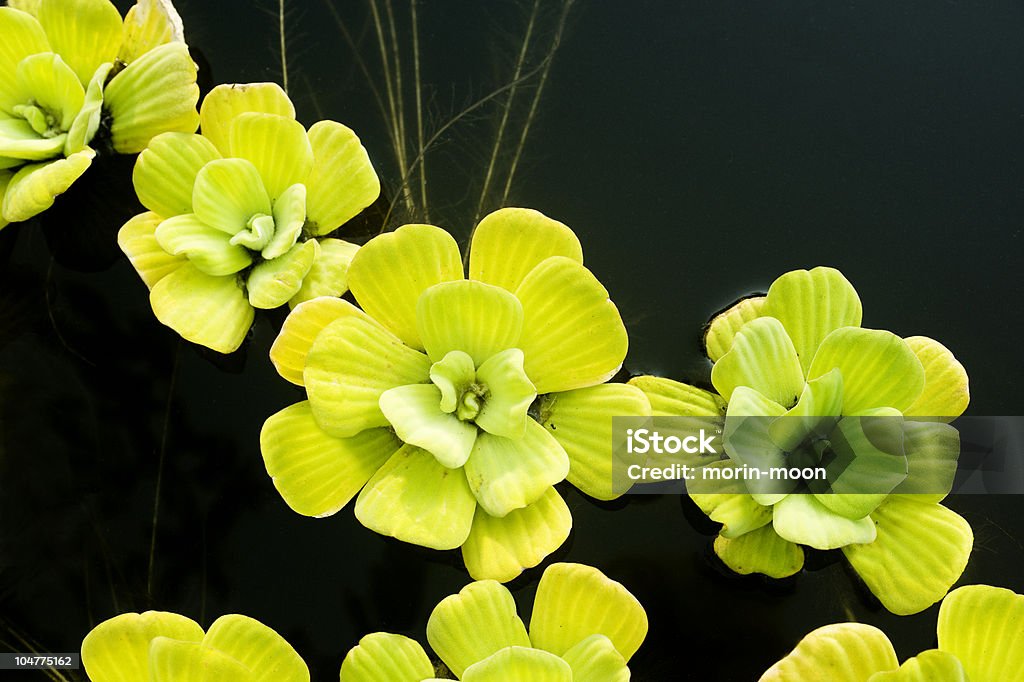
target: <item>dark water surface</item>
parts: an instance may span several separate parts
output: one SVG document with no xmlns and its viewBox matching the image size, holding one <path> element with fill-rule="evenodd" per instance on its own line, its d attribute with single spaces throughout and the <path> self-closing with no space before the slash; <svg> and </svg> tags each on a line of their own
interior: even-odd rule
<svg viewBox="0 0 1024 682">
<path fill-rule="evenodd" d="M 705 383 L 710 369 L 699 348 L 700 327 L 711 313 L 793 268 L 826 264 L 841 268 L 862 295 L 865 326 L 936 337 L 953 350 L 971 374 L 972 415 L 1024 414 L 1020 270 L 1024 216 L 1024 4 L 1017 2 L 582 2 L 570 15 L 508 203 L 540 209 L 577 230 L 589 265 L 611 292 L 632 334 L 627 369 Z M 0 232 L 0 612 L 5 643 L 16 629 L 50 651 L 75 651 L 91 626 L 119 612 L 155 608 L 185 613 L 207 625 L 221 613 L 244 612 L 279 630 L 308 661 L 315 679 L 335 679 L 344 653 L 366 632 L 388 629 L 424 641 L 425 619 L 438 600 L 470 581 L 457 552 L 438 553 L 393 541 L 361 528 L 348 507 L 331 519 L 306 519 L 288 510 L 263 469 L 257 438 L 264 419 L 302 394 L 277 376 L 266 355 L 283 315 L 260 316 L 245 350 L 225 359 L 191 346 L 154 321 L 144 287 L 114 244 L 120 220 L 138 210 L 128 181 L 131 159 L 96 168 L 43 219 Z M 549 559 L 590 563 L 630 587 L 650 613 L 651 634 L 631 665 L 635 679 L 752 680 L 814 627 L 848 618 L 875 624 L 890 634 L 902 659 L 934 645 L 936 608 L 908 618 L 882 610 L 836 555 L 814 554 L 801 576 L 782 582 L 732 576 L 718 569 L 709 550 L 715 529 L 687 498 L 646 496 L 600 505 L 565 486 L 575 525 L 569 542 Z M 424 1 L 419 4 L 422 75 L 429 131 L 509 79 L 530 3 Z M 355 128 L 391 190 L 399 177 L 373 94 L 325 1 L 288 2 L 289 89 L 303 123 L 331 117 Z M 207 83 L 280 80 L 277 4 L 271 2 L 178 0 L 178 6 Z M 432 219 L 466 241 L 500 110 L 484 105 L 450 129 L 427 159 Z M 975 528 L 975 551 L 960 584 L 989 583 L 1024 592 L 1024 499 L 974 496 L 948 500 Z M 379 87 L 379 60 L 365 2 L 334 3 Z M 541 570 L 536 568 L 511 584 L 525 618 Z M 550 40 L 560 7 L 544 2 L 537 40 Z M 408 5 L 394 4 L 404 59 L 409 59 Z M 157 532 L 150 565 L 153 502 L 162 451 L 164 460 Z"/>
</svg>

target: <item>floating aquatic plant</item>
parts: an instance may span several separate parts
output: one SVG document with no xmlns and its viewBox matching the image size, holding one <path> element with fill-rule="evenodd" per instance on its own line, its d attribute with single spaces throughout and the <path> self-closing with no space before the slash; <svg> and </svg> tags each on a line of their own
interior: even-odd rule
<svg viewBox="0 0 1024 682">
<path fill-rule="evenodd" d="M 937 632 L 939 646 L 909 659 L 900 665 L 892 644 L 882 631 L 870 625 L 858 623 L 843 623 L 824 626 L 805 636 L 791 653 L 778 662 L 761 677 L 761 682 L 786 682 L 790 680 L 827 679 L 834 682 L 931 682 L 939 680 L 953 682 L 1019 682 L 1024 681 L 1024 597 L 1007 589 L 983 585 L 968 585 L 949 592 L 939 609 Z"/>
<path fill-rule="evenodd" d="M 153 136 L 166 131 L 193 132 L 198 125 L 196 67 L 184 42 L 180 19 L 169 1 L 142 0 L 130 9 L 124 21 L 109 0 L 19 0 L 0 8 L 0 167 L 0 227 L 35 216 L 45 210 L 89 168 L 98 151 L 90 146 L 101 130 L 108 134 L 110 146 L 115 153 L 129 154 L 141 151 Z"/>
<path fill-rule="evenodd" d="M 974 540 L 969 524 L 940 503 L 950 489 L 959 451 L 959 433 L 947 423 L 963 412 L 969 399 L 967 373 L 946 348 L 928 337 L 901 338 L 891 332 L 861 328 L 862 305 L 852 285 L 834 268 L 787 272 L 773 283 L 767 295 L 744 300 L 713 319 L 706 336 L 707 351 L 714 364 L 710 378 L 719 395 L 665 379 L 643 376 L 632 381 L 649 395 L 655 414 L 720 417 L 725 413 L 724 442 L 729 459 L 708 465 L 726 467 L 822 466 L 828 478 L 820 486 L 779 490 L 777 483 L 706 478 L 692 482 L 693 500 L 710 518 L 724 525 L 713 547 L 720 558 L 736 572 L 782 577 L 799 572 L 805 559 L 800 544 L 823 550 L 840 548 L 855 570 L 887 609 L 899 614 L 917 613 L 940 599 L 963 572 Z"/>
<path fill-rule="evenodd" d="M 643 607 L 627 589 L 591 566 L 557 562 L 546 569 L 539 583 L 531 615 L 529 632 L 517 614 L 512 594 L 501 584 L 489 580 L 474 582 L 438 603 L 428 620 L 426 635 L 431 648 L 456 678 L 468 682 L 518 682 L 524 680 L 551 682 L 621 682 L 630 678 L 627 663 L 645 639 L 649 623 Z M 345 657 L 341 670 L 341 682 L 418 682 L 437 679 L 435 668 L 419 643 L 401 635 L 380 632 L 365 636 Z"/>
<path fill-rule="evenodd" d="M 374 201 L 380 193 L 380 182 L 358 137 L 350 129 L 335 121 L 320 121 L 307 130 L 296 120 L 293 104 L 279 86 L 269 83 L 218 86 L 204 99 L 200 112 L 201 134 L 168 133 L 156 137 L 137 159 L 133 179 L 140 201 L 149 211 L 134 217 L 120 229 L 118 242 L 150 290 L 151 305 L 158 319 L 188 340 L 225 353 L 238 349 L 251 326 L 255 310 L 296 304 L 318 296 L 337 296 L 347 291 L 346 272 L 357 246 L 326 236 Z"/>
<path fill-rule="evenodd" d="M 226 615 L 218 618 L 205 633 L 199 624 L 184 616 L 167 612 L 149 611 L 144 613 L 126 613 L 100 623 L 83 640 L 81 654 L 82 664 L 92 682 L 150 681 L 155 682 L 252 682 L 260 680 L 279 682 L 309 682 L 310 674 L 304 661 L 288 642 L 271 628 L 251 618 L 240 615 Z"/>
<path fill-rule="evenodd" d="M 611 500 L 611 415 L 650 413 L 646 396 L 633 386 L 603 383 L 618 371 L 627 351 L 627 333 L 609 294 L 582 262 L 582 246 L 570 228 L 533 210 L 508 207 L 486 216 L 478 225 L 471 246 L 467 280 L 456 241 L 445 230 L 429 225 L 407 225 L 371 240 L 352 258 L 348 284 L 361 309 L 341 299 L 321 297 L 295 307 L 271 350 L 271 358 L 283 378 L 305 387 L 309 398 L 268 418 L 260 439 L 267 470 L 286 502 L 297 512 L 314 517 L 334 514 L 356 495 L 355 514 L 365 527 L 410 543 L 438 549 L 460 548 L 472 576 L 508 581 L 562 545 L 572 525 L 569 510 L 553 486 L 565 478 L 592 497 Z"/>
</svg>

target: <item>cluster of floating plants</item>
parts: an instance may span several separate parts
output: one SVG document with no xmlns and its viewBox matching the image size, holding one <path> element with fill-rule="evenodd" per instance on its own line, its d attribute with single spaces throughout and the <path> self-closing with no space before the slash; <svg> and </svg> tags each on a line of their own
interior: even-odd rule
<svg viewBox="0 0 1024 682">
<path fill-rule="evenodd" d="M 150 611 L 143 613 L 126 613 L 107 620 L 95 627 L 83 640 L 81 654 L 83 666 L 93 682 L 118 682 L 130 680 L 149 680 L 153 682 L 240 682 L 254 680 L 274 680 L 278 682 L 308 682 L 311 678 L 306 664 L 292 646 L 271 628 L 251 618 L 241 615 L 226 615 L 219 618 L 205 632 L 199 624 L 184 616 L 167 612 Z"/>
<path fill-rule="evenodd" d="M 138 158 L 133 177 L 140 202 L 150 210 L 130 220 L 119 232 L 118 242 L 150 290 L 150 300 L 157 318 L 188 340 L 224 353 L 238 349 L 252 324 L 255 308 L 270 309 L 323 296 L 338 296 L 346 291 L 346 273 L 357 246 L 328 235 L 373 202 L 380 193 L 380 184 L 365 150 L 352 130 L 334 121 L 320 121 L 306 130 L 295 118 L 294 108 L 284 91 L 274 84 L 220 85 L 204 98 L 200 113 L 201 134 L 165 133 L 157 136 Z"/>
<path fill-rule="evenodd" d="M 30 218 L 45 210 L 88 169 L 99 150 L 89 145 L 102 137 L 110 151 L 121 154 L 139 153 L 154 136 L 167 131 L 194 132 L 199 122 L 196 106 L 199 96 L 196 66 L 190 57 L 179 18 L 172 5 L 156 0 L 140 0 L 123 19 L 109 0 L 17 0 L 0 9 L 0 135 L 0 227 Z"/>
<path fill-rule="evenodd" d="M 785 682 L 791 680 L 829 679 L 839 682 L 1011 682 L 1024 679 L 1024 597 L 1009 590 L 985 585 L 969 585 L 951 591 L 939 608 L 937 631 L 938 646 L 910 658 L 901 665 L 892 644 L 882 631 L 870 625 L 859 623 L 847 623 L 828 625 L 811 632 L 799 642 L 793 652 L 778 662 L 761 677 L 761 682 Z"/>
<path fill-rule="evenodd" d="M 267 418 L 259 438 L 265 468 L 289 508 L 309 517 L 331 516 L 353 501 L 358 522 L 377 533 L 435 550 L 459 550 L 473 583 L 436 605 L 425 632 L 437 662 L 414 640 L 389 632 L 366 635 L 343 659 L 341 682 L 420 682 L 450 676 L 467 681 L 619 682 L 630 678 L 628 663 L 647 635 L 647 613 L 627 589 L 588 565 L 553 563 L 540 578 L 528 630 L 505 583 L 543 562 L 570 536 L 572 514 L 556 487 L 565 481 L 596 500 L 613 500 L 612 417 L 703 417 L 722 425 L 727 460 L 693 462 L 709 468 L 824 467 L 826 480 L 780 488 L 737 477 L 694 481 L 690 497 L 721 528 L 713 550 L 732 571 L 784 578 L 802 570 L 806 550 L 839 550 L 885 608 L 899 615 L 915 614 L 941 600 L 937 647 L 900 664 L 886 636 L 869 625 L 849 623 L 818 628 L 765 674 L 762 680 L 1008 680 L 1024 671 L 1024 597 L 1000 588 L 970 585 L 946 594 L 965 570 L 974 540 L 969 523 L 941 503 L 951 488 L 961 443 L 952 422 L 969 404 L 967 372 L 940 342 L 862 327 L 862 301 L 841 272 L 827 267 L 783 273 L 763 296 L 744 299 L 711 320 L 705 339 L 713 391 L 650 375 L 612 384 L 628 353 L 627 330 L 606 289 L 584 264 L 581 242 L 569 227 L 532 209 L 503 207 L 478 221 L 464 260 L 454 237 L 437 226 L 410 223 L 356 246 L 332 235 L 380 197 L 381 183 L 354 131 L 329 119 L 305 128 L 283 88 L 267 83 L 217 85 L 198 107 L 197 73 L 171 2 L 140 0 L 123 19 L 107 0 L 18 0 L 0 8 L 0 227 L 44 212 L 102 153 L 139 154 L 132 179 L 144 211 L 121 226 L 117 241 L 147 287 L 155 317 L 186 340 L 226 354 L 242 346 L 258 309 L 291 308 L 269 353 L 280 377 L 305 389 L 306 398 Z M 120 615 L 98 625 L 82 642 L 82 662 L 92 680 L 245 680 L 308 681 L 311 675 L 299 654 L 276 631 L 244 615 L 223 616 L 207 630 L 182 615 L 153 611 Z"/>
<path fill-rule="evenodd" d="M 503 209 L 486 216 L 476 228 L 469 253 L 468 280 L 456 241 L 440 227 L 410 224 L 369 240 L 352 259 L 347 281 L 358 305 L 326 296 L 302 303 L 290 314 L 272 348 L 270 356 L 282 377 L 306 388 L 308 398 L 268 418 L 260 437 L 264 460 L 278 490 L 293 509 L 309 516 L 333 515 L 358 493 L 354 513 L 364 526 L 407 542 L 437 549 L 460 548 L 471 576 L 507 581 L 540 562 L 564 542 L 572 526 L 569 510 L 553 486 L 566 479 L 594 498 L 610 499 L 610 460 L 606 455 L 611 414 L 649 414 L 649 403 L 638 388 L 605 382 L 619 370 L 627 350 L 626 330 L 605 289 L 583 265 L 581 245 L 571 229 L 531 209 Z"/>
<path fill-rule="evenodd" d="M 648 394 L 656 415 L 724 418 L 724 444 L 729 458 L 705 466 L 766 468 L 823 464 L 828 478 L 820 487 L 780 489 L 767 479 L 703 478 L 693 482 L 691 499 L 713 520 L 724 524 L 713 548 L 726 565 L 740 573 L 761 573 L 778 579 L 802 570 L 805 546 L 821 550 L 841 549 L 853 568 L 887 609 L 903 615 L 919 612 L 942 598 L 964 570 L 974 541 L 971 528 L 963 518 L 940 504 L 952 486 L 960 444 L 957 430 L 946 423 L 962 413 L 968 402 L 968 374 L 945 347 L 928 337 L 902 338 L 890 332 L 861 328 L 862 306 L 854 287 L 834 268 L 788 272 L 773 282 L 766 296 L 745 299 L 713 319 L 706 333 L 707 352 L 714 365 L 710 377 L 718 394 L 653 376 L 631 380 Z"/>
<path fill-rule="evenodd" d="M 593 567 L 578 564 L 558 563 L 548 566 L 539 582 L 531 616 L 529 632 L 518 615 L 512 594 L 498 582 L 487 580 L 474 582 L 439 603 L 428 618 L 426 637 L 432 649 L 455 678 L 467 682 L 506 682 L 532 680 L 540 682 L 617 682 L 630 679 L 627 663 L 646 637 L 649 622 L 642 606 L 628 590 Z M 404 636 L 380 632 L 365 636 L 346 656 L 341 668 L 341 682 L 421 682 L 436 679 L 437 670 L 419 643 Z"/>
</svg>

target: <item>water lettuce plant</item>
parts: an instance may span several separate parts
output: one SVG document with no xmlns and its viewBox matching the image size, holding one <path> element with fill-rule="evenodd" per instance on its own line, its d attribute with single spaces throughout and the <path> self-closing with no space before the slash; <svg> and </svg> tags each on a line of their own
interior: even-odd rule
<svg viewBox="0 0 1024 682">
<path fill-rule="evenodd" d="M 302 303 L 291 312 L 270 352 L 281 377 L 304 387 L 309 398 L 270 417 L 262 428 L 261 445 L 267 470 L 286 502 L 297 512 L 311 516 L 333 515 L 358 493 L 354 513 L 365 527 L 403 541 L 436 549 L 460 549 L 472 577 L 509 581 L 562 545 L 572 527 L 569 509 L 553 486 L 565 479 L 592 497 L 612 500 L 611 416 L 650 413 L 643 391 L 623 384 L 605 384 L 619 369 L 627 351 L 627 333 L 617 310 L 597 278 L 584 266 L 580 242 L 570 228 L 531 209 L 505 208 L 483 218 L 471 242 L 468 280 L 456 241 L 444 230 L 430 225 L 407 225 L 368 241 L 353 258 L 347 279 L 360 308 L 340 299 L 323 297 Z"/>
<path fill-rule="evenodd" d="M 304 661 L 288 642 L 270 627 L 244 615 L 226 615 L 218 618 L 205 633 L 200 625 L 187 617 L 168 612 L 149 611 L 142 613 L 125 613 L 100 623 L 84 637 L 81 652 L 82 664 L 92 682 L 133 682 L 147 680 L 151 682 L 309 682 L 310 674 Z"/>
<path fill-rule="evenodd" d="M 967 373 L 946 348 L 927 337 L 900 338 L 892 332 L 861 328 L 862 306 L 854 287 L 835 269 L 822 267 L 785 273 L 772 284 L 766 296 L 746 299 L 712 320 L 705 341 L 713 366 L 710 378 L 718 394 L 664 379 L 643 376 L 632 381 L 648 393 L 655 414 L 724 417 L 724 446 L 730 458 L 707 466 L 732 467 L 824 466 L 828 478 L 819 486 L 808 484 L 784 490 L 754 481 L 699 479 L 690 487 L 693 500 L 712 519 L 724 524 L 713 547 L 724 563 L 737 572 L 782 577 L 799 572 L 804 562 L 800 544 L 822 550 L 841 549 L 853 568 L 886 608 L 898 614 L 917 613 L 942 598 L 964 570 L 974 539 L 968 522 L 940 503 L 950 489 L 959 451 L 959 432 L 947 423 L 964 411 L 969 399 Z"/>
<path fill-rule="evenodd" d="M 892 644 L 882 631 L 870 625 L 858 623 L 843 623 L 824 626 L 810 633 L 801 640 L 792 652 L 773 666 L 760 678 L 761 682 L 785 682 L 791 680 L 827 679 L 836 682 L 981 682 L 1024 682 L 1024 597 L 1007 589 L 985 585 L 968 585 L 949 592 L 939 609 L 937 630 L 938 646 L 909 659 L 900 665 Z"/>
<path fill-rule="evenodd" d="M 170 1 L 140 0 L 123 19 L 109 0 L 17 0 L 0 9 L 0 158 L 0 229 L 12 222 L 25 221 L 50 207 L 90 166 L 98 151 L 90 145 L 101 131 L 109 137 L 109 147 L 118 154 L 139 153 L 154 135 L 167 131 L 194 132 L 198 124 L 196 67 L 184 42 L 181 22 Z"/>
<path fill-rule="evenodd" d="M 139 200 L 149 210 L 134 217 L 119 230 L 118 243 L 150 290 L 150 302 L 158 319 L 188 340 L 226 354 L 239 348 L 253 321 L 256 308 L 267 309 L 296 304 L 318 296 L 338 296 L 347 290 L 346 274 L 356 245 L 326 236 L 372 203 L 380 193 L 380 182 L 356 134 L 338 122 L 321 121 L 306 129 L 296 120 L 294 106 L 280 86 L 270 83 L 219 85 L 204 98 L 200 112 L 201 134 L 167 133 L 156 137 L 138 159 L 132 176 Z"/>
<path fill-rule="evenodd" d="M 512 594 L 499 583 L 489 580 L 474 582 L 438 603 L 428 620 L 426 634 L 431 648 L 456 678 L 465 682 L 623 682 L 631 677 L 627 663 L 645 639 L 649 623 L 643 607 L 627 589 L 591 566 L 558 562 L 548 567 L 539 581 L 528 630 L 518 615 Z M 419 642 L 400 635 L 380 632 L 365 636 L 346 656 L 341 667 L 340 682 L 419 682 L 441 679 Z"/>
</svg>

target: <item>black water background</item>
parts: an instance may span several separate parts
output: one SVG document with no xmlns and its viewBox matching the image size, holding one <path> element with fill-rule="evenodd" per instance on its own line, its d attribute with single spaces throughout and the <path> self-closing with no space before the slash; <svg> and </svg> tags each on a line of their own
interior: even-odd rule
<svg viewBox="0 0 1024 682">
<path fill-rule="evenodd" d="M 1019 267 L 1024 202 L 1024 4 L 1017 2 L 580 2 L 570 16 L 511 201 L 537 208 L 575 228 L 589 264 L 610 291 L 631 330 L 628 370 L 707 382 L 698 333 L 709 314 L 794 267 L 836 265 L 855 283 L 865 306 L 865 326 L 936 337 L 955 351 L 972 375 L 972 415 L 1022 414 Z M 266 356 L 280 318 L 261 317 L 245 353 L 224 360 L 181 343 L 151 317 L 143 285 L 112 246 L 118 224 L 96 217 L 132 213 L 127 164 L 115 162 L 63 199 L 46 223 L 11 227 L 0 233 L 0 616 L 51 651 L 75 651 L 90 626 L 121 611 L 157 608 L 184 613 L 208 625 L 220 613 L 245 612 L 277 628 L 305 656 L 317 679 L 334 679 L 344 653 L 365 633 L 386 629 L 424 640 L 424 622 L 435 602 L 469 581 L 456 553 L 430 552 L 382 538 L 360 527 L 348 509 L 324 521 L 300 517 L 285 507 L 262 468 L 257 435 L 264 418 L 302 395 L 276 376 Z M 637 679 L 751 680 L 818 625 L 854 618 L 884 628 L 904 658 L 934 645 L 935 608 L 906 619 L 882 611 L 836 556 L 817 556 L 814 569 L 781 584 L 724 575 L 709 556 L 713 528 L 685 498 L 642 498 L 601 506 L 566 487 L 575 527 L 569 542 L 549 559 L 591 563 L 627 585 L 648 608 L 652 632 L 631 666 Z M 517 3 L 424 2 L 419 7 L 429 119 L 435 123 L 507 80 L 528 7 Z M 324 3 L 306 2 L 289 13 L 290 85 L 302 122 L 331 117 L 356 128 L 386 181 L 396 177 L 381 116 Z M 178 6 L 211 83 L 280 79 L 275 3 L 178 1 Z M 435 220 L 466 240 L 496 112 L 486 107 L 450 133 L 428 161 Z M 992 583 L 1024 592 L 1021 499 L 967 497 L 948 501 L 976 530 L 975 552 L 961 583 Z M 153 496 L 163 436 L 165 459 L 152 588 L 147 586 Z M 374 55 L 363 2 L 337 3 L 368 59 Z M 512 584 L 525 618 L 540 572 L 537 568 Z"/>
</svg>

